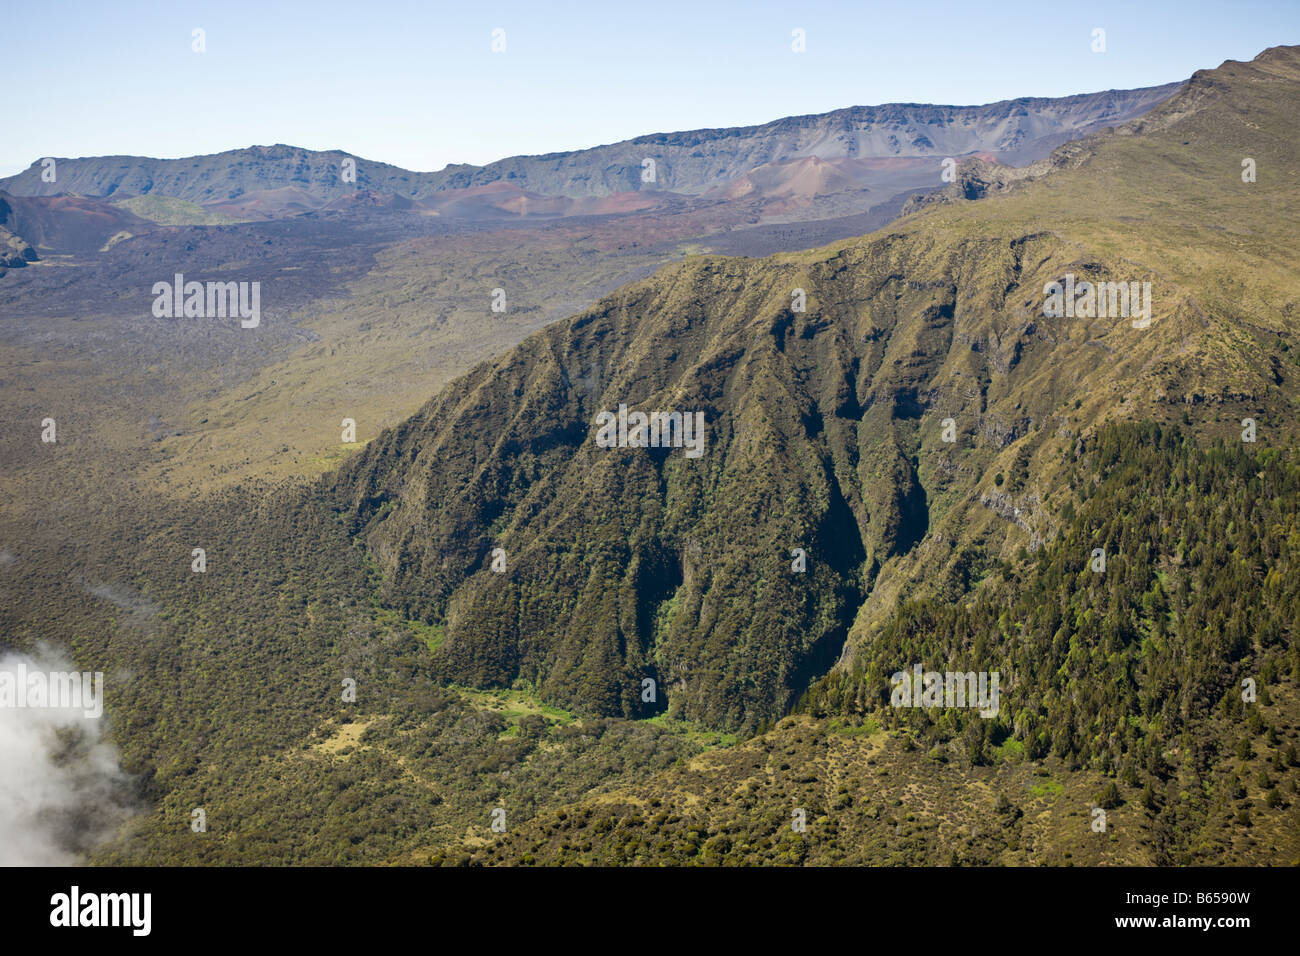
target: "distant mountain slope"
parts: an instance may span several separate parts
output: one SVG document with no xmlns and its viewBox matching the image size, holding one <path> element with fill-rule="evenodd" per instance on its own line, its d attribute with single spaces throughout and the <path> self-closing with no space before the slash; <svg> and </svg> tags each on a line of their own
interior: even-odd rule
<svg viewBox="0 0 1300 956">
<path fill-rule="evenodd" d="M 1109 91 L 1057 99 L 1027 98 L 969 107 L 898 104 L 852 107 L 824 114 L 786 118 L 756 127 L 704 130 L 644 136 L 622 143 L 573 152 L 534 157 L 512 157 L 483 167 L 453 166 L 441 172 L 446 185 L 471 185 L 505 178 L 540 192 L 579 195 L 639 188 L 643 159 L 655 159 L 657 187 L 693 195 L 734 179 L 762 165 L 809 157 L 827 160 L 906 156 L 955 157 L 977 152 L 991 152 L 1007 162 L 1024 162 L 1040 158 L 1068 139 L 1139 116 L 1179 90 L 1180 82 L 1130 91 Z"/>
<path fill-rule="evenodd" d="M 1300 92 L 1300 50 L 1278 47 L 1247 63 L 1197 73 L 1182 92 L 1137 125 L 1062 148 L 1049 174 L 993 200 L 931 206 L 884 234 L 760 261 L 698 256 L 621 291 L 452 384 L 413 419 L 373 441 L 338 477 L 340 506 L 385 573 L 389 599 L 403 612 L 447 628 L 435 661 L 442 677 L 482 686 L 525 680 L 549 699 L 582 712 L 641 716 L 665 705 L 641 700 L 642 679 L 665 687 L 669 711 L 716 726 L 750 729 L 783 713 L 811 676 L 851 653 L 909 589 L 960 595 L 993 559 L 1053 537 L 1059 470 L 1081 435 L 1110 418 L 1169 417 L 1175 405 L 1223 405 L 1232 422 L 1249 411 L 1289 434 L 1296 400 L 1296 223 L 1297 132 L 1291 113 Z M 1150 281 L 1155 304 L 1151 326 L 1134 329 L 1129 317 L 1055 318 L 1044 316 L 1044 287 L 1069 273 L 1100 281 Z M 679 450 L 596 447 L 596 415 L 619 409 L 701 411 L 708 449 L 697 459 Z M 1240 179 L 1242 156 L 1254 157 L 1268 173 L 1249 185 Z M 807 552 L 807 573 L 791 572 L 795 548 Z M 942 441 L 942 421 L 952 418 L 957 440 Z M 807 311 L 792 308 L 797 288 L 807 292 Z M 504 555 L 506 572 L 492 571 L 495 548 Z"/>
<path fill-rule="evenodd" d="M 50 249 L 65 252 L 94 253 L 115 237 L 121 237 L 151 229 L 154 225 L 128 211 L 106 203 L 77 196 L 16 196 L 0 191 L 0 226 L 17 235 L 38 249 Z"/>
<path fill-rule="evenodd" d="M 818 115 L 785 118 L 761 126 L 656 134 L 589 149 L 543 155 L 510 157 L 484 166 L 453 165 L 437 172 L 413 172 L 336 150 L 317 152 L 285 145 L 258 146 L 177 160 L 126 156 L 57 159 L 57 182 L 43 182 L 41 163 L 0 182 L 0 187 L 16 195 L 77 194 L 96 197 L 160 194 L 198 203 L 236 200 L 248 193 L 291 188 L 327 202 L 364 188 L 420 200 L 440 191 L 506 182 L 539 194 L 580 198 L 651 189 L 698 194 L 768 164 L 809 157 L 838 160 L 873 157 L 948 157 L 986 151 L 1014 164 L 1042 157 L 1063 141 L 1135 118 L 1176 92 L 1178 83 L 1136 90 L 1100 92 L 1055 99 L 1026 98 L 968 107 L 905 104 L 853 107 Z M 343 183 L 342 167 L 348 157 L 356 160 L 356 184 Z M 655 183 L 642 183 L 643 160 L 655 160 Z"/>
</svg>

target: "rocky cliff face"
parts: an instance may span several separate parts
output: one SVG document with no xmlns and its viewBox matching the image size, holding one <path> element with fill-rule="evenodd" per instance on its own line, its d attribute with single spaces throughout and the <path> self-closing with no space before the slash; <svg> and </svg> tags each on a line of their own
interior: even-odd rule
<svg viewBox="0 0 1300 956">
<path fill-rule="evenodd" d="M 122 156 L 57 160 L 57 182 L 42 182 L 40 163 L 0 182 L 0 187 L 20 196 L 71 193 L 96 197 L 134 196 L 155 193 L 200 203 L 237 199 L 249 193 L 292 187 L 326 202 L 365 188 L 419 200 L 439 191 L 505 182 L 540 194 L 578 198 L 652 189 L 695 195 L 735 180 L 760 166 L 811 157 L 829 161 L 893 157 L 958 157 L 977 152 L 991 153 L 1004 162 L 1019 164 L 1043 157 L 1064 141 L 1138 117 L 1174 93 L 1180 83 L 1136 90 L 1114 91 L 1055 99 L 1029 98 L 971 107 L 906 104 L 848 108 L 825 114 L 785 118 L 762 126 L 656 134 L 591 149 L 535 156 L 516 156 L 483 166 L 454 165 L 437 172 L 414 172 L 338 151 L 316 152 L 285 145 L 261 146 L 175 160 Z M 343 182 L 343 163 L 350 158 L 356 161 L 356 184 Z M 655 161 L 654 183 L 641 180 L 646 158 Z"/>
</svg>

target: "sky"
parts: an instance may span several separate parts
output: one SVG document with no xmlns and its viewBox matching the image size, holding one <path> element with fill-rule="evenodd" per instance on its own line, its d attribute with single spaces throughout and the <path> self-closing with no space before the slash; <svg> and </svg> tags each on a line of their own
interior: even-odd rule
<svg viewBox="0 0 1300 956">
<path fill-rule="evenodd" d="M 41 159 L 121 154 L 172 158 L 280 142 L 313 149 L 334 149 L 424 172 L 453 163 L 483 164 L 503 157 L 584 148 L 656 132 L 748 125 L 855 105 L 906 102 L 971 105 L 1024 96 L 1055 96 L 1162 84 L 1232 59 L 1249 60 L 1268 46 L 1300 43 L 1300 0 L 1057 2 L 732 2 L 641 0 L 496 2 L 221 0 L 215 3 L 0 0 L 0 58 L 9 81 L 0 120 L 0 177 L 16 173 Z M 1093 52 L 1095 29 L 1105 30 L 1105 52 Z M 805 51 L 794 52 L 794 30 L 803 30 Z M 504 50 L 492 50 L 495 30 L 503 31 Z M 195 29 L 203 30 L 204 52 L 195 52 Z"/>
</svg>

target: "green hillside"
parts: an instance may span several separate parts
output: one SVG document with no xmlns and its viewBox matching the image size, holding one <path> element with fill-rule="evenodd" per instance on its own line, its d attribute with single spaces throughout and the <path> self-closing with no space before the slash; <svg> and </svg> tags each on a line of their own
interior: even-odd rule
<svg viewBox="0 0 1300 956">
<path fill-rule="evenodd" d="M 746 733 L 783 714 L 813 678 L 869 641 L 904 595 L 958 595 L 995 562 L 1038 547 L 1058 534 L 1067 494 L 1062 469 L 1084 439 L 1107 420 L 1183 420 L 1205 441 L 1236 435 L 1242 417 L 1258 418 L 1262 443 L 1284 447 L 1295 433 L 1295 275 L 1296 130 L 1288 116 L 1300 86 L 1297 51 L 1275 48 L 1253 61 L 1197 74 L 1182 92 L 1132 128 L 1063 148 L 1049 173 L 982 202 L 932 205 L 885 232 L 813 251 L 758 260 L 697 256 L 622 291 L 454 383 L 407 423 L 383 433 L 341 471 L 334 490 L 349 527 L 384 573 L 384 600 L 405 615 L 447 628 L 434 665 L 443 679 L 492 687 L 524 680 L 555 704 L 593 715 L 646 716 L 641 681 L 655 679 L 671 714 Z M 620 405 L 643 410 L 701 410 L 707 423 L 707 453 L 695 459 L 678 450 L 597 448 L 592 422 Z M 1069 275 L 1095 282 L 1150 282 L 1151 326 L 1134 329 L 1129 318 L 1044 317 L 1044 287 Z M 1258 181 L 1242 183 L 1242 156 L 1258 163 Z M 508 556 L 508 574 L 491 571 L 494 549 Z M 807 572 L 790 571 L 796 548 L 807 552 Z M 807 311 L 792 310 L 796 289 L 806 290 Z M 944 419 L 952 419 L 956 441 L 944 442 Z"/>
<path fill-rule="evenodd" d="M 653 780 L 549 812 L 490 846 L 443 850 L 434 862 L 652 864 L 828 863 L 937 865 L 1298 863 L 1300 854 L 1296 807 L 1300 794 L 1300 649 L 1291 638 L 1300 612 L 1300 462 L 1294 453 L 1222 445 L 1203 450 L 1183 432 L 1148 425 L 1105 428 L 1069 475 L 1084 500 L 1055 541 L 1021 570 L 997 564 L 970 603 L 920 600 L 901 608 L 851 672 L 836 672 L 814 685 L 794 717 L 737 750 L 702 756 Z M 890 705 L 890 675 L 915 663 L 942 669 L 989 668 L 1002 676 L 1001 712 L 990 719 L 957 707 L 933 711 Z M 1089 567 L 1094 545 L 1112 554 L 1104 574 Z M 1092 828 L 1094 805 L 1107 812 L 1105 831 Z M 1259 699 L 1243 702 L 1246 679 L 1256 681 Z M 805 831 L 790 825 L 796 808 L 805 811 Z"/>
</svg>

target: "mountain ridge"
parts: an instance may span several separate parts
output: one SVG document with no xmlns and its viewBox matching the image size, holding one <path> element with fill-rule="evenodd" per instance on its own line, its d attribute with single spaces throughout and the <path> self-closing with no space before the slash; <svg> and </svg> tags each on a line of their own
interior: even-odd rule
<svg viewBox="0 0 1300 956">
<path fill-rule="evenodd" d="M 578 198 L 651 188 L 695 195 L 767 163 L 814 156 L 823 159 L 853 158 L 860 155 L 943 156 L 992 151 L 1013 163 L 1043 155 L 1065 138 L 1133 118 L 1176 92 L 1179 82 L 1134 90 L 1113 90 L 1055 98 L 1029 97 L 965 107 L 900 104 L 848 107 L 826 113 L 783 118 L 761 125 L 648 134 L 619 142 L 570 151 L 509 157 L 481 166 L 454 164 L 435 172 L 415 172 L 339 150 L 312 151 L 283 144 L 250 147 L 176 159 L 123 156 L 56 158 L 57 182 L 43 182 L 41 163 L 0 181 L 0 187 L 16 195 L 50 195 L 65 191 L 95 197 L 157 193 L 193 202 L 231 200 L 257 189 L 296 186 L 327 202 L 364 187 L 420 200 L 440 191 L 509 181 L 535 193 Z M 344 184 L 340 174 L 343 160 L 356 160 L 356 185 Z M 653 184 L 642 182 L 643 159 L 656 161 L 656 176 Z M 233 164 L 251 167 L 238 177 L 220 168 Z M 700 147 L 712 143 L 715 150 L 701 152 Z"/>
</svg>

